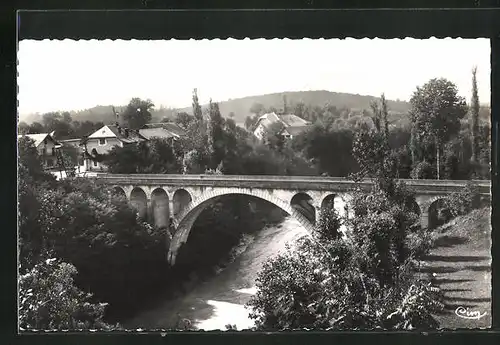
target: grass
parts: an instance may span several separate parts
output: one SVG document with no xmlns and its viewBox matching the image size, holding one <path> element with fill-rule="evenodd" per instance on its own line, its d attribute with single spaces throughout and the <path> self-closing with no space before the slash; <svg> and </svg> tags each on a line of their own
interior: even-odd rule
<svg viewBox="0 0 500 345">
<path fill-rule="evenodd" d="M 441 328 L 446 329 L 475 328 L 491 327 L 491 210 L 490 207 L 472 211 L 469 215 L 458 217 L 433 231 L 433 247 L 421 263 L 420 273 L 430 273 L 435 284 L 440 287 L 444 295 L 445 310 L 441 314 L 436 316 Z M 482 314 L 486 312 L 485 316 L 478 320 L 465 319 L 457 316 L 455 312 L 458 307 L 463 307 L 471 311 L 478 311 Z"/>
</svg>

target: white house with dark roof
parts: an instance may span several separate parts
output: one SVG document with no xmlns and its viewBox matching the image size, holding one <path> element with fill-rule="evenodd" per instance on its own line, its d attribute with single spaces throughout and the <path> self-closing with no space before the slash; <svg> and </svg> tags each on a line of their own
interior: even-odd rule
<svg viewBox="0 0 500 345">
<path fill-rule="evenodd" d="M 308 128 L 311 124 L 310 122 L 303 119 L 295 115 L 291 114 L 278 115 L 274 112 L 262 115 L 257 121 L 255 127 L 254 134 L 258 139 L 262 139 L 266 129 L 272 124 L 279 122 L 283 124 L 283 130 L 281 134 L 286 138 L 290 139 L 299 134 Z"/>
<path fill-rule="evenodd" d="M 114 147 L 118 146 L 123 147 L 130 144 L 135 144 L 148 140 L 137 131 L 124 128 L 116 124 L 114 125 L 106 125 L 96 131 L 83 140 L 82 143 L 85 153 L 87 170 L 98 170 L 102 171 L 106 170 L 106 166 L 96 158 L 100 155 L 108 154 Z"/>
</svg>

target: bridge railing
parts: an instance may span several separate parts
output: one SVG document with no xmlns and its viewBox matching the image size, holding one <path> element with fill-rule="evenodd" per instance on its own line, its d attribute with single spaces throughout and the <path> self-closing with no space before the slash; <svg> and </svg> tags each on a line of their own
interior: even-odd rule
<svg viewBox="0 0 500 345">
<path fill-rule="evenodd" d="M 248 181 L 272 181 L 313 182 L 317 181 L 324 182 L 343 182 L 352 183 L 354 182 L 346 177 L 301 176 L 273 175 L 223 175 L 179 174 L 119 174 L 97 173 L 97 178 L 114 179 L 120 179 L 127 178 L 131 179 L 172 180 L 183 180 L 188 181 L 192 180 L 215 181 L 226 181 L 230 180 L 235 181 L 241 180 Z M 487 180 L 447 180 L 425 179 L 399 179 L 410 185 L 448 185 L 461 186 L 470 181 L 481 186 L 491 186 L 491 182 Z M 371 183 L 371 179 L 365 179 L 362 183 Z"/>
</svg>

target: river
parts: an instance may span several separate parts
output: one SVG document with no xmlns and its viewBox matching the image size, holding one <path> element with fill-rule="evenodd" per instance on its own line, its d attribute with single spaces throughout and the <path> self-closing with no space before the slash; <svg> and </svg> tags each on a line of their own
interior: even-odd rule
<svg viewBox="0 0 500 345">
<path fill-rule="evenodd" d="M 245 308 L 245 305 L 256 291 L 255 280 L 264 262 L 271 257 L 276 255 L 284 250 L 287 243 L 292 244 L 296 240 L 308 233 L 293 217 L 288 217 L 276 226 L 269 226 L 256 233 L 254 238 L 241 254 L 223 270 L 205 282 L 200 282 L 193 290 L 182 297 L 175 299 L 159 301 L 158 306 L 140 313 L 122 324 L 128 329 L 173 329 L 180 318 L 190 320 L 195 328 L 201 330 L 225 330 L 228 324 L 235 325 L 238 330 L 253 328 L 254 323 L 249 317 L 249 310 Z M 345 215 L 343 199 L 335 198 L 334 206 L 341 215 Z M 344 232 L 346 228 L 342 226 L 340 231 Z"/>
<path fill-rule="evenodd" d="M 128 329 L 169 329 L 178 321 L 179 317 L 189 319 L 194 327 L 201 330 L 225 330 L 227 324 L 236 325 L 238 330 L 252 328 L 255 323 L 248 317 L 249 311 L 244 307 L 256 290 L 255 285 L 255 279 L 263 264 L 266 260 L 284 250 L 286 243 L 290 243 L 306 234 L 306 230 L 293 218 L 288 217 L 278 225 L 265 228 L 258 232 L 253 240 L 247 247 L 245 251 L 240 255 L 222 271 L 206 282 L 202 282 L 190 292 L 184 296 L 170 301 L 160 301 L 157 307 L 140 313 L 128 321 L 124 322 L 124 326 Z"/>
</svg>

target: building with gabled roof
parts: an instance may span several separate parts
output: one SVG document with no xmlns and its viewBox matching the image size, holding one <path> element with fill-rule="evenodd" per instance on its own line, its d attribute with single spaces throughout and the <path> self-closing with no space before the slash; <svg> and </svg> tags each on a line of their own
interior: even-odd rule
<svg viewBox="0 0 500 345">
<path fill-rule="evenodd" d="M 118 123 L 114 125 L 105 125 L 84 139 L 83 139 L 81 144 L 84 148 L 87 163 L 86 164 L 88 170 L 98 170 L 102 171 L 106 170 L 105 165 L 99 161 L 98 156 L 106 154 L 110 152 L 115 146 L 123 147 L 127 145 L 140 143 L 146 141 L 147 139 L 139 133 L 139 131 L 121 127 Z"/>
<path fill-rule="evenodd" d="M 34 143 L 34 145 L 41 159 L 43 164 L 46 169 L 51 169 L 55 167 L 57 162 L 56 151 L 58 149 L 61 147 L 61 143 L 55 140 L 51 134 L 47 133 L 41 133 L 39 134 L 30 134 L 18 135 L 18 140 L 24 137 L 30 138 Z"/>
<path fill-rule="evenodd" d="M 310 122 L 299 117 L 293 114 L 287 114 L 279 115 L 274 112 L 262 115 L 257 121 L 255 125 L 254 135 L 258 138 L 262 139 L 266 129 L 271 125 L 275 123 L 280 123 L 284 126 L 281 134 L 286 138 L 290 139 L 306 130 L 311 124 Z"/>
<path fill-rule="evenodd" d="M 149 140 L 153 138 L 170 139 L 176 140 L 182 137 L 186 136 L 186 132 L 183 128 L 176 124 L 169 122 L 164 123 L 158 123 L 148 124 L 144 125 L 140 130 L 139 128 L 139 134 Z"/>
</svg>

